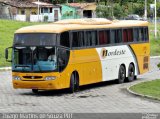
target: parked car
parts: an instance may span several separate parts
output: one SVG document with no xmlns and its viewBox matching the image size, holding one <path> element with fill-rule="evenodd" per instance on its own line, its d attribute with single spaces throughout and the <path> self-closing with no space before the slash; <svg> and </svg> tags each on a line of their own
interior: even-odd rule
<svg viewBox="0 0 160 119">
<path fill-rule="evenodd" d="M 126 19 L 127 20 L 142 20 L 144 19 L 139 16 L 140 15 L 133 14 L 129 15 L 128 15 Z"/>
</svg>

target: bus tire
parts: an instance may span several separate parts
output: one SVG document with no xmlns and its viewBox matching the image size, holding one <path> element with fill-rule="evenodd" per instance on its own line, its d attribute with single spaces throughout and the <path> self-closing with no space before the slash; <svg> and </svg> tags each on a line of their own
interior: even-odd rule
<svg viewBox="0 0 160 119">
<path fill-rule="evenodd" d="M 137 76 L 135 74 L 134 79 L 135 80 L 137 80 Z"/>
<path fill-rule="evenodd" d="M 131 63 L 128 68 L 128 76 L 127 81 L 130 82 L 134 80 L 135 76 L 135 68 L 133 64 Z"/>
<path fill-rule="evenodd" d="M 32 89 L 32 92 L 36 94 L 38 93 L 38 89 Z"/>
<path fill-rule="evenodd" d="M 78 73 L 72 73 L 70 80 L 70 89 L 69 87 L 70 93 L 74 93 L 74 92 L 78 91 L 79 87 L 79 82 L 76 74 Z"/>
<path fill-rule="evenodd" d="M 123 83 L 126 77 L 126 70 L 124 65 L 121 65 L 119 69 L 118 78 L 117 82 L 118 80 L 118 84 L 119 84 Z"/>
</svg>

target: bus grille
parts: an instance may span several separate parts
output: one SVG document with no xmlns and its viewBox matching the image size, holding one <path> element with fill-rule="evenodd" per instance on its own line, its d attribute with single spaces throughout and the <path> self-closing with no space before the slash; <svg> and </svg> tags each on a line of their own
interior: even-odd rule
<svg viewBox="0 0 160 119">
<path fill-rule="evenodd" d="M 23 76 L 23 78 L 28 79 L 42 79 L 42 76 Z"/>
</svg>

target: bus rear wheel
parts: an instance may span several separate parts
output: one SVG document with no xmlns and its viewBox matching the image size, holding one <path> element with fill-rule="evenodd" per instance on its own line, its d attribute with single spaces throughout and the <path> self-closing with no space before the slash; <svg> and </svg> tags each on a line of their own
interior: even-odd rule
<svg viewBox="0 0 160 119">
<path fill-rule="evenodd" d="M 74 92 L 78 91 L 79 87 L 79 83 L 76 73 L 72 73 L 70 81 L 70 89 L 69 87 L 70 93 L 74 93 Z"/>
<path fill-rule="evenodd" d="M 36 94 L 38 93 L 38 89 L 32 89 L 32 92 Z"/>
<path fill-rule="evenodd" d="M 126 71 L 124 66 L 122 64 L 119 69 L 118 80 L 116 81 L 120 84 L 123 83 L 126 77 Z"/>
<path fill-rule="evenodd" d="M 133 64 L 130 64 L 128 68 L 128 76 L 127 81 L 130 82 L 134 80 L 135 76 L 135 68 Z"/>
</svg>

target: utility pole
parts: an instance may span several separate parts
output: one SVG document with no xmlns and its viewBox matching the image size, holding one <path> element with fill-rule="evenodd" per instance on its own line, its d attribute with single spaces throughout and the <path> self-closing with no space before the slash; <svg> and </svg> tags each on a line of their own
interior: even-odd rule
<svg viewBox="0 0 160 119">
<path fill-rule="evenodd" d="M 144 17 L 146 21 L 147 19 L 147 0 L 145 0 L 145 6 Z"/>
<path fill-rule="evenodd" d="M 156 0 L 155 1 L 155 39 L 157 39 L 157 17 L 156 4 Z"/>
<path fill-rule="evenodd" d="M 39 21 L 39 12 L 40 14 L 39 7 L 39 0 L 38 1 L 38 23 Z"/>
</svg>

